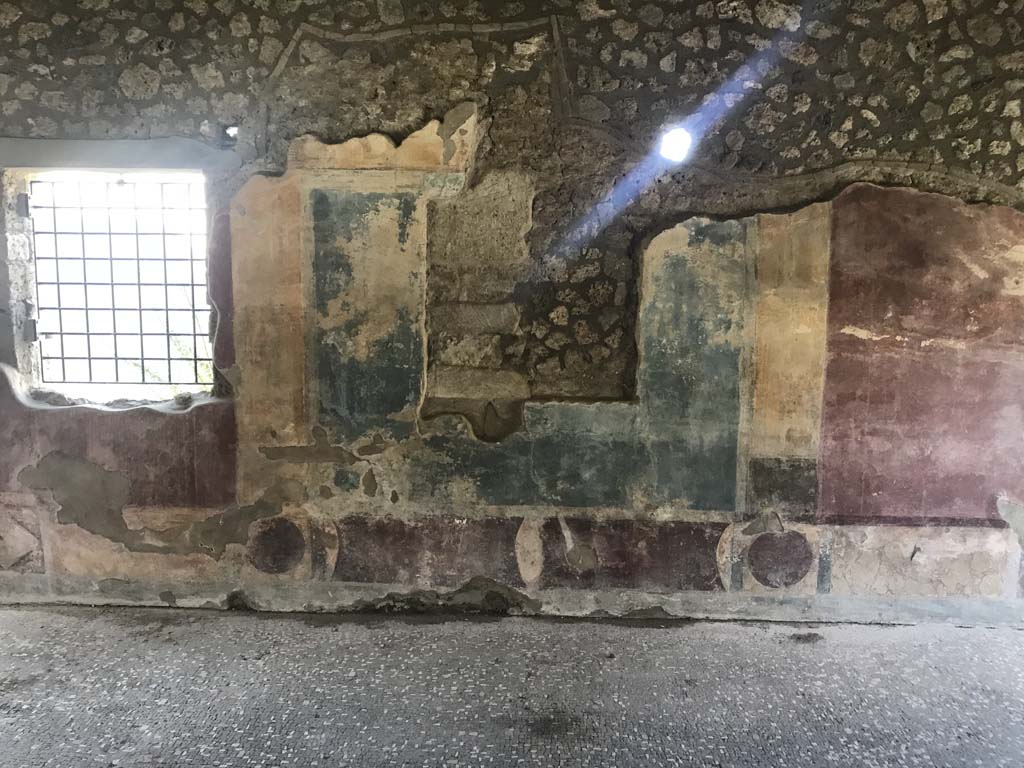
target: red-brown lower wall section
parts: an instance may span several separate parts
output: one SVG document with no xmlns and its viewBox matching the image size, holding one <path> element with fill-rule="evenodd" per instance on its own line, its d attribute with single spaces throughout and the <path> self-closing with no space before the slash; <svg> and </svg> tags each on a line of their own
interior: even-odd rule
<svg viewBox="0 0 1024 768">
<path fill-rule="evenodd" d="M 212 401 L 179 413 L 140 408 L 116 412 L 80 407 L 62 408 L 26 407 L 14 395 L 7 377 L 0 371 L 0 490 L 19 489 L 18 472 L 55 450 L 125 474 L 129 482 L 129 504 L 147 506 L 217 507 L 235 503 L 236 432 L 233 401 Z"/>
<path fill-rule="evenodd" d="M 821 448 L 819 521 L 824 522 L 868 522 L 1001 524 L 994 501 L 1001 492 L 1024 497 L 1024 253 L 1024 215 L 1005 208 L 966 205 L 942 196 L 856 186 L 835 199 L 829 288 L 828 345 Z"/>
</svg>

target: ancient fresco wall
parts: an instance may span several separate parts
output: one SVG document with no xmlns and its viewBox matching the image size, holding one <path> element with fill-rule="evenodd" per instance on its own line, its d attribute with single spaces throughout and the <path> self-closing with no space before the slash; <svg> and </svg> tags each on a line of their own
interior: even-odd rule
<svg viewBox="0 0 1024 768">
<path fill-rule="evenodd" d="M 892 1 L 845 3 L 564 1 L 507 3 L 319 2 L 49 0 L 0 6 L 0 157 L 18 152 L 13 139 L 190 137 L 234 155 L 236 171 L 211 180 L 211 290 L 221 316 L 215 339 L 223 397 L 188 408 L 109 412 L 28 402 L 9 369 L 0 389 L 0 590 L 5 598 L 322 609 L 403 604 L 600 615 L 660 608 L 676 614 L 784 618 L 955 617 L 959 620 L 1021 620 L 1020 343 L 1024 189 L 1022 2 Z M 12 365 L 28 309 L 5 299 L 29 259 L 13 202 L 2 211 L 0 361 Z M 695 118 L 701 137 L 687 165 L 652 166 L 649 152 L 664 125 Z"/>
<path fill-rule="evenodd" d="M 942 196 L 862 185 L 793 212 L 719 220 L 694 216 L 668 226 L 644 243 L 637 316 L 639 367 L 634 401 L 535 401 L 525 380 L 461 365 L 433 335 L 432 313 L 519 328 L 502 290 L 515 259 L 488 268 L 471 260 L 491 223 L 476 217 L 438 235 L 431 228 L 479 198 L 468 176 L 479 132 L 478 112 L 459 108 L 398 144 L 378 135 L 336 146 L 305 138 L 294 145 L 287 175 L 250 179 L 230 204 L 236 399 L 196 407 L 185 416 L 147 411 L 143 446 L 116 437 L 130 418 L 86 409 L 41 411 L 9 396 L 11 451 L 4 457 L 7 560 L 20 553 L 3 574 L 9 593 L 41 599 L 93 599 L 289 609 L 412 607 L 586 614 L 662 610 L 686 615 L 863 618 L 952 616 L 962 620 L 1018 620 L 1021 551 L 1014 512 L 1020 504 L 1013 419 L 1024 398 L 1016 379 L 1020 298 L 1014 282 L 1024 235 L 1024 216 L 1007 208 L 967 205 Z M 524 220 L 497 215 L 492 223 L 513 253 L 527 241 Z M 81 418 L 83 441 L 51 434 Z M 498 209 L 517 210 L 529 196 L 508 195 Z M 463 288 L 441 299 L 431 281 Z"/>
</svg>

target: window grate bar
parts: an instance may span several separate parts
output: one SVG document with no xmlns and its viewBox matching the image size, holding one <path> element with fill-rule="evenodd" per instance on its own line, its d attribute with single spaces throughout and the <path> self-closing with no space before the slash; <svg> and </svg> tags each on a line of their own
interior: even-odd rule
<svg viewBox="0 0 1024 768">
<path fill-rule="evenodd" d="M 92 185 L 83 180 L 33 182 L 33 190 L 45 183 L 51 196 L 50 205 L 30 204 L 36 248 L 37 306 L 50 314 L 44 335 L 47 352 L 38 358 L 46 363 L 42 381 L 49 382 L 57 376 L 54 366 L 59 363 L 61 380 L 68 383 L 210 384 L 201 380 L 200 365 L 210 366 L 212 357 L 203 354 L 210 340 L 197 329 L 199 312 L 209 313 L 205 295 L 196 300 L 208 281 L 195 264 L 200 261 L 196 246 L 207 234 L 192 222 L 205 209 L 194 204 L 193 190 L 200 180 L 156 181 L 147 190 L 160 205 L 142 205 L 140 185 L 123 178 L 102 183 L 105 197 L 101 204 L 91 204 Z M 38 257 L 41 244 L 47 244 L 47 271 L 57 271 L 56 280 L 40 280 L 43 263 Z M 162 338 L 165 358 L 150 357 L 146 342 Z M 77 195 L 78 205 L 58 205 L 58 192 Z M 135 248 L 128 258 L 118 258 L 125 237 Z M 162 306 L 147 307 L 143 300 L 162 293 Z M 68 339 L 74 339 L 86 356 L 69 354 Z M 154 318 L 162 316 L 162 329 L 146 330 Z M 115 363 L 113 372 L 100 374 L 100 363 Z M 125 338 L 135 338 L 138 350 L 124 349 Z M 115 222 L 114 211 L 133 214 L 127 227 L 128 216 Z M 75 217 L 74 232 L 59 225 Z M 135 270 L 130 280 L 122 272 L 126 263 Z M 170 238 L 175 237 L 176 258 L 170 258 Z M 147 370 L 147 361 L 161 364 L 161 371 Z M 125 302 L 124 290 L 131 291 L 135 299 Z M 99 242 L 106 253 L 94 255 Z M 106 274 L 97 273 L 97 264 L 105 266 Z M 188 346 L 178 349 L 177 336 Z M 68 369 L 73 361 L 79 376 Z M 172 184 L 178 200 L 170 199 Z M 169 279 L 172 266 L 178 279 Z M 123 377 L 119 363 L 127 363 Z"/>
</svg>

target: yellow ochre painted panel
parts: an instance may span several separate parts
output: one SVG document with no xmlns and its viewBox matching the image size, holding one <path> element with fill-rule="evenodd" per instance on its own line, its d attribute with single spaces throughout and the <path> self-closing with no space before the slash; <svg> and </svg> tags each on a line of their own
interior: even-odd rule
<svg viewBox="0 0 1024 768">
<path fill-rule="evenodd" d="M 750 450 L 751 456 L 816 457 L 818 449 L 826 352 L 827 288 L 830 247 L 830 203 L 820 203 L 791 214 L 758 216 L 756 336 L 754 401 Z"/>
</svg>

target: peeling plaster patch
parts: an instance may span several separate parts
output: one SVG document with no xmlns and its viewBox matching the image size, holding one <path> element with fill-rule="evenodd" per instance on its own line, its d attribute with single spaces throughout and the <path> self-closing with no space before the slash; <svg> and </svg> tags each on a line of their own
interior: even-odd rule
<svg viewBox="0 0 1024 768">
<path fill-rule="evenodd" d="M 230 544 L 247 544 L 251 525 L 260 520 L 278 515 L 286 503 L 306 501 L 306 488 L 295 481 L 282 481 L 268 489 L 260 499 L 253 504 L 229 508 L 221 514 L 190 526 L 184 533 L 184 540 L 192 545 L 184 548 L 180 543 L 177 548 L 208 553 L 220 558 Z"/>
<path fill-rule="evenodd" d="M 597 565 L 597 558 L 591 546 L 575 541 L 571 529 L 566 519 L 560 516 L 558 521 L 565 546 L 565 558 L 567 563 L 576 570 L 585 572 L 593 570 Z"/>
<path fill-rule="evenodd" d="M 920 342 L 921 348 L 936 347 L 958 350 L 962 350 L 967 348 L 967 344 L 964 340 L 958 339 L 953 339 L 934 338 L 930 339 L 925 339 Z"/>
<path fill-rule="evenodd" d="M 93 583 L 108 579 L 107 589 L 115 589 L 118 598 L 134 601 L 142 599 L 151 586 L 171 584 L 213 584 L 224 574 L 219 563 L 210 557 L 194 551 L 187 553 L 134 545 L 130 547 L 89 532 L 76 525 L 53 526 L 47 533 L 47 571 L 54 575 L 85 579 Z"/>
<path fill-rule="evenodd" d="M 356 453 L 360 456 L 370 456 L 382 454 L 395 444 L 386 441 L 380 434 L 374 434 L 369 443 L 361 445 L 356 449 Z"/>
<path fill-rule="evenodd" d="M 1021 543 L 1024 544 L 1024 502 L 1014 498 L 1007 494 L 1003 493 L 998 495 L 996 502 L 996 508 L 1000 517 L 1007 523 L 1017 536 Z"/>
<path fill-rule="evenodd" d="M 126 506 L 121 514 L 129 530 L 165 531 L 177 529 L 197 521 L 201 521 L 220 513 L 221 509 L 204 507 L 152 507 Z"/>
<path fill-rule="evenodd" d="M 478 138 L 478 119 L 475 104 L 467 102 L 458 105 L 448 112 L 443 123 L 435 120 L 409 135 L 398 145 L 388 136 L 377 133 L 349 140 L 339 144 L 326 144 L 312 136 L 302 136 L 291 143 L 288 156 L 288 166 L 291 171 L 303 169 L 360 170 L 387 169 L 416 170 L 442 170 L 467 171 L 472 163 Z"/>
<path fill-rule="evenodd" d="M 848 325 L 840 329 L 840 333 L 864 340 L 880 341 L 891 337 L 889 335 L 881 334 L 877 334 L 865 329 Z"/>
<path fill-rule="evenodd" d="M 129 495 L 129 483 L 125 474 L 111 471 L 85 460 L 60 452 L 50 452 L 37 465 L 23 469 L 19 475 L 20 482 L 38 493 L 50 493 L 58 507 L 57 518 L 59 523 L 74 526 L 134 553 L 159 553 L 185 555 L 200 552 L 220 557 L 230 543 L 245 544 L 250 526 L 255 521 L 279 514 L 284 503 L 305 500 L 305 487 L 290 481 L 279 482 L 266 491 L 261 499 L 252 505 L 229 508 L 221 513 L 211 514 L 204 519 L 172 525 L 161 524 L 160 531 L 133 528 L 128 521 L 137 522 L 137 515 L 125 517 L 124 512 Z"/>
<path fill-rule="evenodd" d="M 482 400 L 478 398 L 464 399 L 451 399 L 432 397 L 426 397 L 421 405 L 419 415 L 421 420 L 428 422 L 443 416 L 457 416 L 468 421 L 475 437 L 486 442 L 499 442 L 522 428 L 524 420 L 524 401 Z"/>
<path fill-rule="evenodd" d="M 365 461 L 343 447 L 330 444 L 326 430 L 321 427 L 313 427 L 312 432 L 314 444 L 310 446 L 264 446 L 259 448 L 260 453 L 272 460 L 299 463 L 329 463 L 342 464 L 348 466 Z"/>
<path fill-rule="evenodd" d="M 454 613 L 478 613 L 500 615 L 532 615 L 540 612 L 543 603 L 506 585 L 485 577 L 474 577 L 456 590 L 441 593 L 431 590 L 422 590 L 405 593 L 390 593 L 381 598 L 358 602 L 351 607 L 354 612 L 365 612 Z"/>
<path fill-rule="evenodd" d="M 470 102 L 464 102 L 448 112 L 438 129 L 444 148 L 442 158 L 442 165 L 450 166 L 454 161 L 458 164 L 468 165 L 475 154 L 476 130 L 478 117 L 475 104 Z"/>
<path fill-rule="evenodd" d="M 129 484 L 126 474 L 107 470 L 93 463 L 56 450 L 46 455 L 34 467 L 25 467 L 17 477 L 23 485 L 37 492 L 50 493 L 59 507 L 57 515 L 60 523 L 77 525 L 89 532 L 128 546 L 139 545 L 142 540 L 141 534 L 128 528 L 121 513 L 129 498 Z"/>
</svg>

